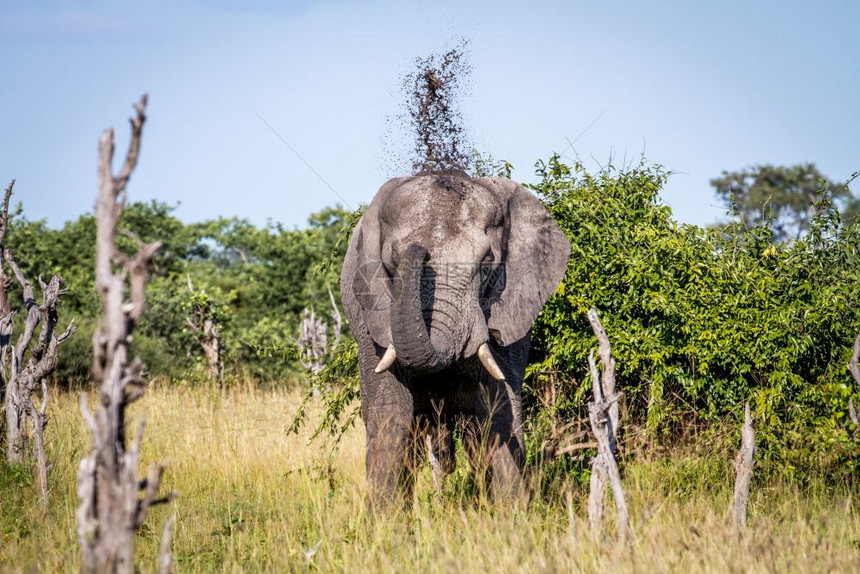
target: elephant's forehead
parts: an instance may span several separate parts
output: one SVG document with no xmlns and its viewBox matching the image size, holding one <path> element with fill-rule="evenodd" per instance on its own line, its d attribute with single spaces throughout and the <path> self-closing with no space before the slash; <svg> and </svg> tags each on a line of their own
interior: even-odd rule
<svg viewBox="0 0 860 574">
<path fill-rule="evenodd" d="M 428 175 L 413 178 L 394 189 L 383 205 L 383 219 L 406 232 L 421 229 L 424 233 L 449 234 L 462 232 L 464 228 L 477 227 L 482 229 L 492 225 L 498 220 L 501 209 L 500 200 L 492 191 L 468 178 L 444 175 Z"/>
</svg>

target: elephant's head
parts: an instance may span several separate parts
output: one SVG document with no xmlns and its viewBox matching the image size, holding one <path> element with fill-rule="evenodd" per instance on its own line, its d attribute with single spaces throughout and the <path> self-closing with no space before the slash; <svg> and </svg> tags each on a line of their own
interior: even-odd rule
<svg viewBox="0 0 860 574">
<path fill-rule="evenodd" d="M 377 373 L 387 368 L 396 360 L 405 368 L 425 372 L 436 372 L 455 361 L 477 354 L 493 376 L 502 378 L 486 344 L 491 339 L 504 347 L 525 337 L 538 313 L 563 276 L 571 245 L 539 201 L 519 184 L 505 178 L 471 178 L 461 172 L 441 172 L 391 180 L 380 189 L 353 233 L 341 280 L 344 301 L 353 300 L 359 316 L 349 318 L 363 324 L 376 344 L 387 351 L 377 367 Z"/>
</svg>

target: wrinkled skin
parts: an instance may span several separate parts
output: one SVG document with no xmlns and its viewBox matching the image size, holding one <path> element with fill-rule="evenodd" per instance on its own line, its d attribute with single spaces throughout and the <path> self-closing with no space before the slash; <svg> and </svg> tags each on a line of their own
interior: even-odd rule
<svg viewBox="0 0 860 574">
<path fill-rule="evenodd" d="M 520 495 L 524 457 L 521 392 L 529 347 L 529 332 L 534 319 L 563 276 L 571 246 L 539 201 L 519 184 L 505 178 L 471 178 L 461 172 L 438 172 L 391 180 L 380 189 L 354 231 L 341 274 L 341 297 L 359 348 L 362 409 L 367 435 L 366 473 L 374 500 L 393 498 L 401 487 L 410 488 L 414 463 L 419 460 L 427 437 L 444 473 L 454 469 L 452 428 L 456 421 L 464 421 L 464 443 L 479 486 L 486 487 L 496 496 Z M 486 343 L 505 380 L 492 378 L 475 353 Z M 396 350 L 396 359 L 386 371 L 374 372 L 389 346 Z"/>
</svg>

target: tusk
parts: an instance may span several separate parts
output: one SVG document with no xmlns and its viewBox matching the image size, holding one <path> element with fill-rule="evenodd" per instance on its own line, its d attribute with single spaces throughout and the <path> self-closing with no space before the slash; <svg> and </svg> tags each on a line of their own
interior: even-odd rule
<svg viewBox="0 0 860 574">
<path fill-rule="evenodd" d="M 481 363 L 491 376 L 498 381 L 502 382 L 505 381 L 505 376 L 494 359 L 486 342 L 478 348 L 477 354 Z"/>
<path fill-rule="evenodd" d="M 394 362 L 396 358 L 396 351 L 394 345 L 390 344 L 387 349 L 384 355 L 374 370 L 375 373 L 381 373 L 387 370 Z"/>
</svg>

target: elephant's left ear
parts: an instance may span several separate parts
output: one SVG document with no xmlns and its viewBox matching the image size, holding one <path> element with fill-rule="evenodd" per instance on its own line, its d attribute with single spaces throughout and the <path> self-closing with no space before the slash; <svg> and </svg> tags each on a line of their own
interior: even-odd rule
<svg viewBox="0 0 860 574">
<path fill-rule="evenodd" d="M 526 336 L 542 307 L 564 276 L 571 248 L 569 242 L 557 224 L 537 198 L 519 184 L 510 180 L 493 177 L 490 182 L 503 196 L 507 194 L 506 253 L 504 260 L 504 287 L 491 304 L 488 322 L 488 327 L 492 335 L 503 345 L 509 345 Z"/>
</svg>

